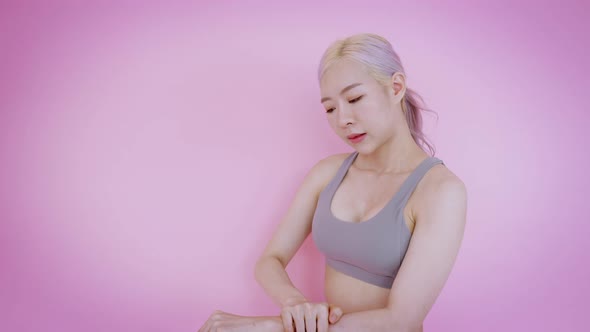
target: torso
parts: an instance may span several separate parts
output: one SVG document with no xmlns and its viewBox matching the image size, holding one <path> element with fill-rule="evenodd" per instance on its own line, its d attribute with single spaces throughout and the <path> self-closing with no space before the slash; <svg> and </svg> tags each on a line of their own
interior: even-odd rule
<svg viewBox="0 0 590 332">
<path fill-rule="evenodd" d="M 352 222 L 362 222 L 376 215 L 387 203 L 399 189 L 402 183 L 411 171 L 403 174 L 376 176 L 357 169 L 353 164 L 349 169 L 347 174 L 334 195 L 331 207 L 332 213 L 341 220 Z M 388 302 L 390 290 L 373 285 L 354 278 L 340 272 L 325 264 L 325 296 L 328 303 L 339 306 L 344 313 L 384 308 Z M 446 170 L 446 166 L 438 164 L 432 167 L 420 182 L 410 197 L 403 211 L 406 227 L 413 233 L 416 213 L 421 207 L 420 203 L 424 193 L 442 172 Z M 334 160 L 334 174 L 348 154 L 342 154 Z"/>
</svg>

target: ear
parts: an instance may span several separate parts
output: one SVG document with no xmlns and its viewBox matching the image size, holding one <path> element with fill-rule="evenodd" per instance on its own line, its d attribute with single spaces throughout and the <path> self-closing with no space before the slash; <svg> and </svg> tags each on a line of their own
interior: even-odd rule
<svg viewBox="0 0 590 332">
<path fill-rule="evenodd" d="M 406 90 L 406 79 L 405 74 L 404 74 L 400 72 L 396 72 L 392 75 L 391 79 L 392 93 L 393 101 L 396 103 L 402 102 L 401 101 L 405 94 Z"/>
</svg>

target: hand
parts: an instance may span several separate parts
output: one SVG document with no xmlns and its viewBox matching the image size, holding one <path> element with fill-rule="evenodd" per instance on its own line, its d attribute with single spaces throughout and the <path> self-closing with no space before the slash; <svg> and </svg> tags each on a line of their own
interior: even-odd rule
<svg viewBox="0 0 590 332">
<path fill-rule="evenodd" d="M 328 324 L 334 324 L 339 320 L 343 313 L 341 308 L 325 303 L 313 303 L 307 302 L 307 300 L 302 299 L 300 300 L 291 302 L 282 308 L 281 312 L 281 316 L 283 323 L 284 330 L 288 332 L 301 332 L 308 331 L 315 332 L 317 327 L 318 332 L 328 332 Z"/>
<path fill-rule="evenodd" d="M 202 327 L 197 332 L 237 332 L 260 331 L 266 331 L 272 322 L 272 317 L 252 317 L 235 315 L 218 310 L 216 310 L 208 319 Z"/>
</svg>

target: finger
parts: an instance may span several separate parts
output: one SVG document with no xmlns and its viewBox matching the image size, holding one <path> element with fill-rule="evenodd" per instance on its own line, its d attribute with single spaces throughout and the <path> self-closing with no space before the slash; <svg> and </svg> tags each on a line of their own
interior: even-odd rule
<svg viewBox="0 0 590 332">
<path fill-rule="evenodd" d="M 306 332 L 316 332 L 316 325 L 317 315 L 316 311 L 310 308 L 311 307 L 306 307 L 304 315 L 306 330 Z"/>
<path fill-rule="evenodd" d="M 332 305 L 330 305 L 329 320 L 330 323 L 333 324 L 337 322 L 341 317 L 343 313 L 342 309 L 339 307 Z"/>
<path fill-rule="evenodd" d="M 199 331 L 200 332 L 210 332 L 212 323 L 213 321 L 212 316 L 210 316 L 203 326 Z"/>
<path fill-rule="evenodd" d="M 294 309 L 293 317 L 295 322 L 295 324 L 296 332 L 305 332 L 305 321 L 303 307 L 299 306 Z"/>
<path fill-rule="evenodd" d="M 206 322 L 199 328 L 198 332 L 206 332 L 205 328 L 206 326 Z"/>
<path fill-rule="evenodd" d="M 289 311 L 285 310 L 283 310 L 281 314 L 282 321 L 283 323 L 283 327 L 285 332 L 295 332 L 292 315 L 291 314 Z"/>
<path fill-rule="evenodd" d="M 317 331 L 320 332 L 328 332 L 328 324 L 329 326 L 328 317 L 328 312 L 327 308 L 323 308 L 325 309 L 319 311 L 317 317 Z"/>
<path fill-rule="evenodd" d="M 223 311 L 219 310 L 215 310 L 209 317 L 208 319 L 203 326 L 199 331 L 200 332 L 211 332 L 214 326 L 214 322 L 215 322 L 220 319 L 224 313 Z"/>
<path fill-rule="evenodd" d="M 228 326 L 227 321 L 219 320 L 215 320 L 211 325 L 211 332 L 218 332 L 226 330 L 227 326 Z"/>
<path fill-rule="evenodd" d="M 201 328 L 200 330 L 199 328 L 199 332 L 208 332 L 210 331 L 210 327 L 211 321 L 209 318 Z"/>
</svg>

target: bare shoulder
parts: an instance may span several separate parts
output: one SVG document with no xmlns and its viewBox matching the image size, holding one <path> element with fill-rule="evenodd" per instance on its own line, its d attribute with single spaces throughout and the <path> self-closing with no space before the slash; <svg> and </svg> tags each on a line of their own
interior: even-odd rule
<svg viewBox="0 0 590 332">
<path fill-rule="evenodd" d="M 465 186 L 462 180 L 444 164 L 437 164 L 428 171 L 424 177 L 424 181 L 426 188 L 433 189 L 440 186 L 452 186 L 465 187 Z"/>
<path fill-rule="evenodd" d="M 351 153 L 337 153 L 325 157 L 321 159 L 313 166 L 309 172 L 309 175 L 315 179 L 320 188 L 322 188 L 331 180 L 338 170 L 344 161 Z"/>
<path fill-rule="evenodd" d="M 414 210 L 414 215 L 418 215 L 425 210 L 435 202 L 443 200 L 448 200 L 459 201 L 466 206 L 467 196 L 467 190 L 466 186 L 462 180 L 444 164 L 437 164 L 428 171 L 416 189 L 418 194 Z"/>
</svg>

